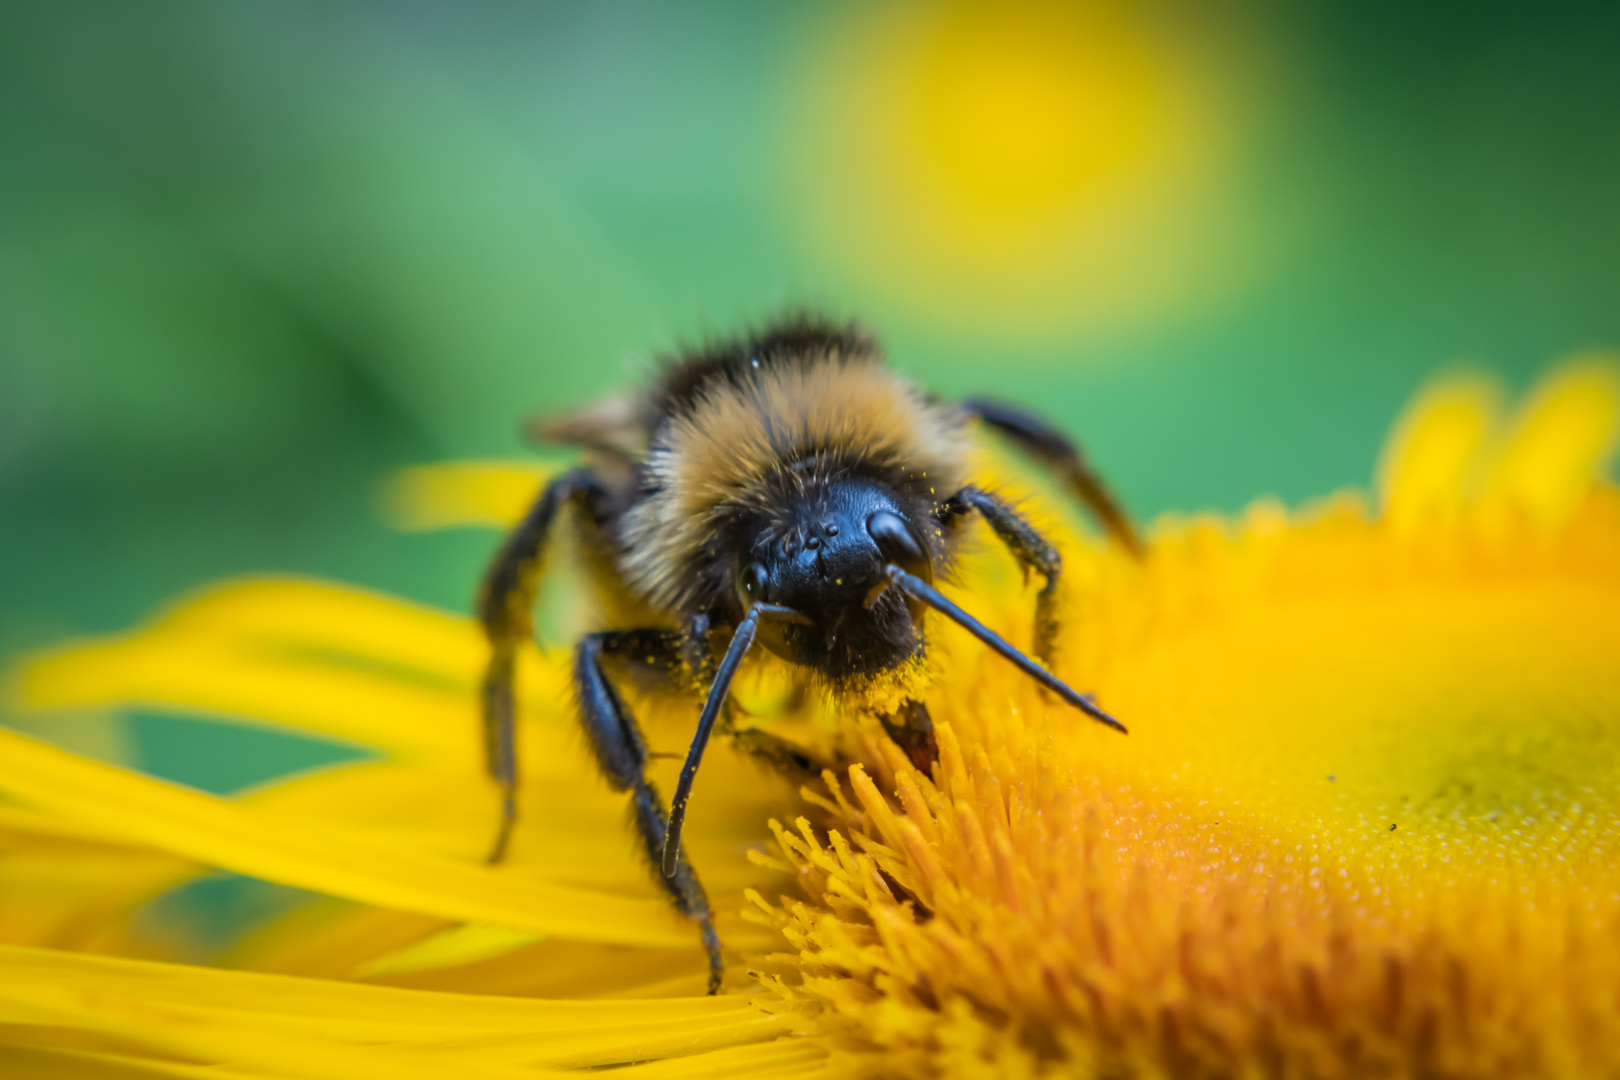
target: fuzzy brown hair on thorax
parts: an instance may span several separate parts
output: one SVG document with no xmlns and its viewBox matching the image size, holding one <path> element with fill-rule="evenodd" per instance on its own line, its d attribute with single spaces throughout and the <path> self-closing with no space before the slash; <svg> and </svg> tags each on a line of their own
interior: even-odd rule
<svg viewBox="0 0 1620 1080">
<path fill-rule="evenodd" d="M 870 476 L 917 496 L 953 492 L 965 481 L 964 416 L 958 408 L 929 401 L 912 383 L 886 367 L 869 339 L 846 334 L 811 344 L 807 351 L 724 365 L 688 390 L 652 433 L 641 498 L 627 513 L 623 523 L 622 568 L 626 579 L 656 605 L 670 611 L 689 610 L 700 603 L 713 578 L 704 576 L 703 557 L 714 528 L 741 508 L 766 502 L 770 491 L 794 465 L 813 458 L 832 463 L 841 474 Z"/>
</svg>

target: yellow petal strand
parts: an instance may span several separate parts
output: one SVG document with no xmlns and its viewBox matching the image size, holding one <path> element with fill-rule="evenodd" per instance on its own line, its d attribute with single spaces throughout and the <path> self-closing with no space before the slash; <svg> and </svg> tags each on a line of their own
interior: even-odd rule
<svg viewBox="0 0 1620 1080">
<path fill-rule="evenodd" d="M 477 671 L 485 657 L 484 647 L 470 619 L 355 586 L 293 576 L 247 577 L 208 587 L 189 595 L 151 621 L 149 629 L 276 646 L 294 644 L 376 659 L 447 679 L 462 679 Z"/>
<path fill-rule="evenodd" d="M 363 590 L 305 579 L 275 578 L 240 581 L 199 593 L 134 633 L 42 652 L 28 659 L 10 680 L 9 699 L 17 709 L 58 709 L 96 705 L 144 705 L 210 712 L 279 724 L 395 752 L 419 756 L 470 755 L 476 746 L 476 686 L 488 651 L 473 621 Z M 543 659 L 533 647 L 520 651 L 518 677 L 529 716 L 554 715 L 567 696 L 566 658 Z"/>
<path fill-rule="evenodd" d="M 102 830 L 79 825 L 21 806 L 0 803 L 0 941 L 74 949 L 115 949 L 131 947 L 127 917 L 135 907 L 186 880 L 197 871 L 194 863 L 172 855 L 110 840 Z"/>
<path fill-rule="evenodd" d="M 46 1016 L 71 1025 L 109 1015 L 112 1025 L 92 1024 L 208 1060 L 299 1068 L 300 1055 L 220 1052 L 228 1043 L 190 1038 L 198 1030 L 238 1033 L 252 1042 L 289 1042 L 294 1050 L 323 1044 L 344 1047 L 387 1043 L 391 1052 L 409 1048 L 445 1067 L 479 1066 L 478 1076 L 507 1065 L 603 1065 L 673 1054 L 693 1054 L 776 1038 L 787 1030 L 785 1022 L 758 1009 L 746 999 L 701 997 L 657 1002 L 575 1002 L 453 995 L 59 954 L 46 950 L 0 949 L 0 1017 L 36 1023 Z M 150 1028 L 125 1030 L 116 1017 L 140 1015 L 144 1009 Z"/>
<path fill-rule="evenodd" d="M 46 1046 L 6 1044 L 4 1035 L 0 1035 L 0 1075 L 10 1080 L 259 1080 L 273 1075 L 257 1071 L 249 1072 L 212 1065 L 205 1066 L 150 1059 L 141 1060 L 121 1055 L 117 1056 Z"/>
<path fill-rule="evenodd" d="M 516 522 L 538 495 L 546 479 L 557 470 L 553 464 L 505 461 L 460 461 L 413 467 L 400 470 L 387 481 L 382 492 L 383 515 L 397 528 L 408 531 L 421 531 L 464 526 L 504 527 Z"/>
<path fill-rule="evenodd" d="M 696 942 L 692 928 L 662 904 L 540 882 L 506 870 L 493 870 L 375 843 L 332 826 L 292 828 L 251 808 L 74 756 L 28 738 L 0 730 L 0 788 L 15 797 L 72 818 L 104 825 L 110 833 L 247 875 L 387 907 L 439 916 L 456 921 L 483 922 L 583 940 L 666 946 Z"/>
<path fill-rule="evenodd" d="M 14 844 L 19 840 L 60 845 L 70 842 L 103 846 L 117 843 L 110 840 L 104 829 L 66 819 L 28 807 L 0 801 L 0 836 L 5 836 Z"/>
<path fill-rule="evenodd" d="M 1378 490 L 1384 518 L 1393 528 L 1403 532 L 1428 521 L 1454 519 L 1460 511 L 1482 453 L 1496 423 L 1504 391 L 1497 380 L 1478 376 L 1448 376 L 1429 385 L 1406 408 L 1387 439 L 1378 468 Z"/>
<path fill-rule="evenodd" d="M 92 707 L 32 715 L 7 706 L 4 683 L 0 681 L 0 724 L 27 734 L 36 735 L 74 752 L 94 759 L 122 765 L 136 765 L 138 753 L 134 735 L 127 720 L 114 709 Z"/>
<path fill-rule="evenodd" d="M 638 1080 L 722 1080 L 731 1076 L 743 1080 L 796 1080 L 802 1078 L 850 1075 L 831 1067 L 823 1040 L 796 1038 L 784 1038 L 770 1043 L 742 1047 L 695 1056 L 664 1059 L 639 1066 L 634 1074 Z"/>
<path fill-rule="evenodd" d="M 430 934 L 415 942 L 377 957 L 360 966 L 355 972 L 356 977 L 366 979 L 459 965 L 480 961 L 535 943 L 537 939 L 534 934 L 497 927 L 477 925 L 459 925 Z"/>
<path fill-rule="evenodd" d="M 366 762 L 307 773 L 268 785 L 242 796 L 242 803 L 293 829 L 318 829 L 331 821 L 394 850 L 430 852 L 464 862 L 478 862 L 487 850 L 496 823 L 496 803 L 491 785 L 481 774 L 432 771 L 385 762 Z M 647 867 L 626 820 L 626 797 L 609 789 L 570 729 L 526 730 L 523 754 L 536 765 L 524 771 L 520 819 L 507 864 L 518 874 L 537 873 L 552 881 L 623 894 L 648 890 Z M 758 838 L 751 824 L 766 815 L 766 798 L 779 790 L 752 762 L 739 761 L 730 748 L 717 748 L 706 763 L 705 790 L 722 789 L 695 806 L 689 838 L 710 890 L 732 892 L 759 881 L 760 872 L 735 854 L 737 846 Z"/>
<path fill-rule="evenodd" d="M 367 980 L 378 984 L 461 993 L 500 994 L 529 997 L 677 997 L 704 994 L 708 970 L 702 954 L 690 948 L 657 949 L 573 941 L 551 940 L 494 955 L 408 971 L 383 971 L 387 963 L 377 965 Z M 320 978 L 355 978 L 372 961 L 381 960 L 397 949 L 405 950 L 448 927 L 441 921 L 418 915 L 375 909 L 325 898 L 276 918 L 249 935 L 226 959 L 226 967 Z M 743 924 L 753 933 L 739 940 L 758 941 L 760 928 Z M 765 939 L 761 948 L 775 943 Z"/>
<path fill-rule="evenodd" d="M 242 802 L 276 818 L 311 827 L 328 820 L 408 846 L 474 859 L 481 857 L 493 834 L 498 811 L 492 784 L 473 771 L 445 772 L 387 762 L 362 762 L 303 774 L 265 785 L 242 796 Z M 603 838 L 629 838 L 624 819 L 626 798 L 608 788 L 577 746 L 551 746 L 548 739 L 535 746 L 525 742 L 524 755 L 536 757 L 536 768 L 526 771 L 520 827 L 522 846 L 512 854 L 518 865 L 533 861 L 529 856 L 544 853 L 547 877 L 623 882 L 644 880 L 644 868 L 628 870 L 634 858 L 628 839 L 611 855 L 603 850 Z"/>
<path fill-rule="evenodd" d="M 86 994 L 139 998 L 156 1004 L 353 1021 L 357 1032 L 367 1025 L 391 1025 L 436 1037 L 462 1032 L 585 1028 L 639 1030 L 638 1025 L 702 1021 L 722 1017 L 752 1017 L 764 1014 L 741 996 L 698 997 L 650 1002 L 629 1001 L 577 1002 L 434 992 L 62 952 L 53 950 L 0 945 L 0 982 L 71 987 Z"/>
<path fill-rule="evenodd" d="M 261 924 L 243 938 L 223 960 L 225 967 L 314 978 L 347 979 L 363 964 L 389 952 L 408 945 L 446 927 L 446 921 L 429 916 L 374 908 L 345 900 L 323 897 Z"/>
<path fill-rule="evenodd" d="M 301 1035 L 254 1015 L 154 1005 L 142 997 L 111 998 L 61 986 L 0 984 L 0 1019 L 13 1014 L 50 1017 L 61 1027 L 77 1026 L 119 1035 L 149 1047 L 155 1057 L 178 1055 L 202 1062 L 230 1063 L 302 1080 L 351 1080 L 365 1076 L 392 1080 L 442 1080 L 448 1070 L 467 1080 L 520 1080 L 525 1077 L 565 1075 L 559 1072 L 516 1068 L 461 1058 L 449 1060 L 411 1050 Z"/>
<path fill-rule="evenodd" d="M 1612 354 L 1596 354 L 1569 361 L 1540 383 L 1515 418 L 1494 471 L 1488 496 L 1516 507 L 1544 528 L 1561 524 L 1600 478 L 1614 451 L 1620 428 L 1620 358 Z"/>
<path fill-rule="evenodd" d="M 462 993 L 492 993 L 542 997 L 647 999 L 694 996 L 705 992 L 708 973 L 704 957 L 689 950 L 635 948 L 570 941 L 550 941 L 464 964 L 377 977 L 374 981 L 386 985 Z M 728 946 L 735 948 L 744 943 L 750 951 L 768 949 L 778 943 L 755 932 L 746 940 L 733 932 L 734 921 L 722 917 L 722 935 Z"/>
<path fill-rule="evenodd" d="M 288 728 L 405 756 L 443 761 L 469 769 L 474 766 L 475 734 L 470 687 L 465 697 L 369 672 L 248 653 L 218 641 L 164 636 L 78 646 L 35 658 L 23 668 L 17 683 L 18 707 L 43 709 L 93 705 L 154 708 Z"/>
<path fill-rule="evenodd" d="M 296 1039 L 312 1046 L 386 1044 L 389 1048 L 441 1059 L 441 1068 L 468 1066 L 568 1068 L 651 1060 L 667 1055 L 699 1055 L 776 1036 L 788 1027 L 782 1020 L 746 1006 L 713 1017 L 682 1016 L 666 1020 L 621 1019 L 595 1024 L 570 1016 L 535 1018 L 517 1026 L 488 1025 L 475 1031 L 444 1031 L 429 1024 L 275 1012 L 248 1012 L 197 1005 L 171 1007 L 130 999 L 96 998 L 98 1007 L 109 1000 L 153 1008 L 160 1027 L 166 1022 L 254 1032 L 260 1039 Z M 174 1048 L 196 1053 L 197 1043 L 177 1042 Z M 6 992 L 0 990 L 0 1015 L 4 1015 Z M 213 1042 L 202 1052 L 217 1058 Z M 274 1057 L 260 1061 L 275 1065 Z"/>
<path fill-rule="evenodd" d="M 381 766 L 359 765 L 323 771 L 250 793 L 242 801 L 292 831 L 319 830 L 329 822 L 342 822 L 345 833 L 390 850 L 428 853 L 464 864 L 478 864 L 487 852 L 499 816 L 487 781 L 471 775 L 453 776 Z M 586 761 L 576 761 L 576 775 L 561 786 L 579 792 L 574 803 L 545 788 L 543 778 L 528 776 L 514 845 L 503 867 L 521 876 L 538 875 L 549 881 L 620 894 L 651 893 L 647 868 L 625 817 L 626 798 L 609 790 Z M 334 808 L 323 813 L 299 797 L 306 780 L 319 786 L 320 803 Z M 367 791 L 380 795 L 375 804 L 361 801 Z M 740 859 L 731 859 L 738 866 L 727 873 L 747 873 Z M 283 788 L 294 789 L 289 798 Z"/>
<path fill-rule="evenodd" d="M 14 838 L 0 834 L 0 941 L 64 948 L 126 951 L 139 947 L 129 917 L 138 907 L 190 879 L 197 872 L 191 863 L 164 853 L 112 846 L 57 845 L 48 847 L 17 844 Z"/>
<path fill-rule="evenodd" d="M 692 1061 L 699 1075 L 713 1075 L 711 1054 L 741 1045 L 746 1047 L 788 1031 L 787 1022 L 757 1009 L 747 1008 L 712 1017 L 595 1025 L 570 1021 L 527 1025 L 521 1030 L 463 1035 L 440 1039 L 421 1039 L 418 1033 L 391 1029 L 385 1037 L 458 1059 L 511 1065 L 532 1064 L 566 1068 L 626 1062 L 646 1062 L 668 1057 Z"/>
</svg>

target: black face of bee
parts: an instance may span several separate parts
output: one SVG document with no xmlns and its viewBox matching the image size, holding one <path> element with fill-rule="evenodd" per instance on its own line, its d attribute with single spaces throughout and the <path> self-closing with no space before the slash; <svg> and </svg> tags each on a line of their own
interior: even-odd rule
<svg viewBox="0 0 1620 1080">
<path fill-rule="evenodd" d="M 927 581 L 932 581 L 932 565 L 924 535 L 892 491 L 871 480 L 848 478 L 833 481 L 795 501 L 784 516 L 761 528 L 737 568 L 736 597 L 744 610 L 757 600 L 787 606 L 807 617 L 806 623 L 770 620 L 760 626 L 758 640 L 777 655 L 834 677 L 865 675 L 898 667 L 919 650 L 922 606 L 893 589 L 884 589 L 883 567 L 891 563 Z"/>
</svg>

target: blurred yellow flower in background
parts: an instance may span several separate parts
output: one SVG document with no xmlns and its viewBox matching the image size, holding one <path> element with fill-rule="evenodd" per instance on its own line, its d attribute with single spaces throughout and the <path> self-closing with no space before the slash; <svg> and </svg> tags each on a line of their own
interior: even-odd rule
<svg viewBox="0 0 1620 1080">
<path fill-rule="evenodd" d="M 1039 335 L 1157 316 L 1246 278 L 1256 251 L 1255 224 L 1238 225 L 1227 187 L 1237 133 L 1238 102 L 1261 76 L 1257 59 L 1187 13 L 1098 3 L 969 3 L 880 5 L 841 19 L 806 63 L 803 122 L 793 125 L 792 192 L 812 213 L 804 220 L 808 238 L 839 271 L 898 298 L 936 323 L 992 325 L 1001 337 Z"/>
<path fill-rule="evenodd" d="M 26 1077 L 516 1077 L 640 1061 L 636 1076 L 1612 1076 L 1620 1033 L 1620 567 L 1620 492 L 1602 477 L 1620 422 L 1620 375 L 1611 361 L 1588 357 L 1556 370 L 1508 417 L 1495 384 L 1472 376 L 1438 381 L 1414 401 L 1385 445 L 1374 503 L 1350 491 L 1296 511 L 1262 499 L 1240 515 L 1160 519 L 1142 565 L 1067 533 L 1069 636 L 1058 666 L 1131 724 L 1128 739 L 1079 723 L 949 626 L 931 626 L 938 676 L 929 698 L 942 749 L 933 777 L 917 774 L 869 718 L 832 716 L 815 703 L 781 720 L 840 740 L 855 764 L 798 793 L 741 757 L 715 752 L 700 780 L 687 836 L 733 958 L 724 994 L 703 998 L 704 960 L 694 932 L 660 901 L 633 851 L 620 800 L 598 781 L 571 727 L 565 650 L 524 654 L 525 809 L 509 866 L 480 866 L 495 806 L 478 762 L 473 699 L 482 646 L 470 620 L 331 583 L 271 579 L 230 583 L 191 597 L 133 633 L 36 654 L 12 674 L 8 710 L 36 730 L 138 705 L 307 733 L 365 748 L 372 757 L 274 781 L 234 798 L 211 796 L 3 731 L 0 735 L 0 1073 Z M 185 927 L 156 921 L 154 903 L 213 867 L 319 894 L 249 928 L 210 964 L 189 963 Z M 412 472 L 393 491 L 411 525 L 499 524 L 519 508 L 538 473 L 523 466 L 462 464 Z M 997 630 L 1017 637 L 1031 602 L 1010 562 L 987 544 L 962 575 Z M 795 712 L 765 663 L 739 693 L 754 712 Z M 657 749 L 680 747 L 692 717 L 669 707 L 648 728 Z"/>
</svg>

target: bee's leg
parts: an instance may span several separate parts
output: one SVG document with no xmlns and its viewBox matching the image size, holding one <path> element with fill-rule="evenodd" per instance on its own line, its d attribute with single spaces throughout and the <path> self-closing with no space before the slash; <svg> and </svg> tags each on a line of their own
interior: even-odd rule
<svg viewBox="0 0 1620 1080">
<path fill-rule="evenodd" d="M 605 655 L 623 655 L 644 661 L 679 663 L 678 633 L 654 630 L 590 634 L 583 638 L 576 653 L 575 684 L 583 726 L 599 766 L 612 787 L 632 794 L 633 818 L 646 855 L 656 876 L 683 914 L 698 924 L 709 963 L 709 994 L 717 993 L 723 972 L 720 942 L 714 928 L 706 894 L 683 854 L 678 857 L 669 875 L 658 871 L 664 856 L 668 820 L 658 793 L 645 774 L 647 748 L 636 721 L 603 669 L 602 661 Z"/>
<path fill-rule="evenodd" d="M 1058 628 L 1055 601 L 1062 570 L 1060 554 L 1013 507 L 994 495 L 971 486 L 962 489 L 941 505 L 936 515 L 943 524 L 950 524 L 970 511 L 979 513 L 1022 566 L 1043 575 L 1044 584 L 1037 596 L 1033 652 L 1040 660 L 1050 665 Z"/>
<path fill-rule="evenodd" d="M 1042 420 L 1013 406 L 986 399 L 969 399 L 961 402 L 962 408 L 1052 470 L 1090 511 L 1112 536 L 1134 555 L 1141 556 L 1143 547 L 1131 521 L 1101 478 L 1086 463 L 1077 445 L 1068 437 Z"/>
<path fill-rule="evenodd" d="M 907 755 L 914 766 L 925 775 L 930 773 L 939 756 L 938 748 L 930 713 L 922 702 L 908 699 L 893 713 L 879 718 L 890 737 Z"/>
<path fill-rule="evenodd" d="M 806 781 L 818 778 L 828 765 L 803 747 L 788 739 L 756 727 L 737 729 L 728 722 L 727 734 L 734 746 L 772 767 L 776 771 L 797 780 Z"/>
<path fill-rule="evenodd" d="M 800 780 L 812 780 L 819 777 L 828 766 L 797 744 L 776 734 L 754 727 L 740 729 L 736 726 L 734 705 L 729 698 L 722 703 L 717 729 L 731 740 L 732 745 L 769 765 L 777 771 Z M 711 624 L 708 614 L 699 614 L 688 620 L 681 647 L 683 660 L 699 689 L 713 684 L 720 659 L 710 643 Z"/>
<path fill-rule="evenodd" d="M 507 849 L 517 814 L 516 797 L 518 780 L 514 708 L 514 669 L 518 647 L 531 636 L 534 604 L 543 565 L 545 547 L 560 508 L 567 502 L 592 501 L 601 490 L 587 471 L 573 469 L 551 480 L 517 526 L 509 533 L 487 571 L 477 600 L 477 611 L 491 649 L 481 688 L 481 709 L 487 768 L 501 790 L 501 822 L 487 862 L 500 863 Z"/>
</svg>

